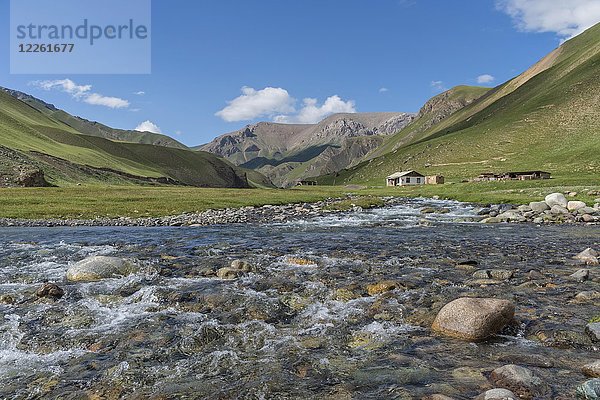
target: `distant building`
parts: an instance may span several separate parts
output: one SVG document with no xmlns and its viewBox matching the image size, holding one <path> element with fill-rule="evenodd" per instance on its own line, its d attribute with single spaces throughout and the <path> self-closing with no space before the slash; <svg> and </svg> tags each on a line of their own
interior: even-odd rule
<svg viewBox="0 0 600 400">
<path fill-rule="evenodd" d="M 302 180 L 297 182 L 296 186 L 317 186 L 317 181 L 309 180 Z"/>
<path fill-rule="evenodd" d="M 490 173 L 483 173 L 473 180 L 475 181 L 488 181 L 511 180 L 530 180 L 547 179 L 551 179 L 551 173 L 543 171 L 527 171 L 523 172 L 508 172 L 500 174 Z"/>
<path fill-rule="evenodd" d="M 390 187 L 399 186 L 416 185 L 420 185 L 425 184 L 425 176 L 415 171 L 410 171 L 398 172 L 391 175 L 386 178 L 387 186 Z"/>
<path fill-rule="evenodd" d="M 483 173 L 478 176 L 478 177 L 473 180 L 476 181 L 494 181 L 499 180 L 500 176 L 499 174 L 489 173 Z"/>
<path fill-rule="evenodd" d="M 504 175 L 505 179 L 516 180 L 528 180 L 547 179 L 551 179 L 551 175 L 549 172 L 539 171 L 527 171 L 525 172 L 509 172 Z"/>
<path fill-rule="evenodd" d="M 425 182 L 429 185 L 434 185 L 443 184 L 445 183 L 445 179 L 444 176 L 440 175 L 434 175 L 430 176 L 427 176 Z"/>
</svg>

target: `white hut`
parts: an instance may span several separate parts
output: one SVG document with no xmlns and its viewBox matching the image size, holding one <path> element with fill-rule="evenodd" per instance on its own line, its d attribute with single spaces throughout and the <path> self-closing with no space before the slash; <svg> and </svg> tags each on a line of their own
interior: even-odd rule
<svg viewBox="0 0 600 400">
<path fill-rule="evenodd" d="M 425 176 L 415 171 L 408 171 L 398 172 L 393 174 L 387 177 L 387 186 L 390 187 L 396 186 L 417 185 L 421 185 L 425 184 Z"/>
</svg>

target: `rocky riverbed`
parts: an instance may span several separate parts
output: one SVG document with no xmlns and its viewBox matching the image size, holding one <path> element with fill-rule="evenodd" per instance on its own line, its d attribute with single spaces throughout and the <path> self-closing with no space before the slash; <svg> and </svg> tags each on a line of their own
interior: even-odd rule
<svg viewBox="0 0 600 400">
<path fill-rule="evenodd" d="M 481 224 L 480 206 L 436 200 L 413 199 L 374 210 L 322 214 L 280 222 L 180 227 L 106 227 L 0 228 L 0 398 L 129 399 L 215 398 L 316 399 L 549 399 L 599 398 L 600 309 L 599 226 L 575 224 Z"/>
<path fill-rule="evenodd" d="M 600 199 L 595 199 L 597 200 L 593 206 L 588 206 L 585 202 L 574 200 L 568 200 L 564 194 L 560 193 L 551 193 L 542 201 L 530 202 L 529 204 L 517 206 L 507 205 L 500 205 L 485 207 L 478 211 L 478 215 L 485 216 L 480 222 L 487 223 L 516 222 L 530 222 L 538 224 L 551 223 L 596 223 L 600 222 Z"/>
<path fill-rule="evenodd" d="M 362 211 L 361 207 L 355 206 L 348 209 L 339 209 L 335 205 L 356 199 L 359 204 L 359 197 L 350 197 L 343 199 L 329 199 L 321 202 L 280 205 L 267 205 L 256 207 L 251 206 L 239 208 L 213 209 L 198 213 L 190 213 L 172 216 L 140 218 L 127 217 L 115 218 L 75 219 L 22 219 L 0 218 L 0 227 L 49 227 L 106 226 L 116 227 L 121 226 L 140 227 L 188 226 L 195 227 L 222 224 L 263 223 L 281 223 L 336 214 L 341 214 Z M 485 205 L 467 204 L 474 212 L 465 219 L 472 222 L 493 223 L 534 223 L 538 224 L 573 223 L 594 224 L 600 222 L 600 199 L 592 208 L 581 201 L 568 201 L 563 194 L 551 194 L 547 201 L 535 202 L 520 206 L 508 204 Z M 385 197 L 383 208 L 392 208 L 407 204 L 425 204 L 419 211 L 425 222 L 431 214 L 444 214 L 450 211 L 437 196 L 432 199 L 412 199 L 392 197 Z"/>
</svg>

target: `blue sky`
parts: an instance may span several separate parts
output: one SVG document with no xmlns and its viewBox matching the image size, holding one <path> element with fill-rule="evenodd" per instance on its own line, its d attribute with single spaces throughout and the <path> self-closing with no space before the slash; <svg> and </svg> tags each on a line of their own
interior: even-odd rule
<svg viewBox="0 0 600 400">
<path fill-rule="evenodd" d="M 567 2 L 540 0 L 376 0 L 154 0 L 152 10 L 152 74 L 145 75 L 10 75 L 9 70 L 9 33 L 7 28 L 1 30 L 0 51 L 0 85 L 28 92 L 71 113 L 118 128 L 131 129 L 148 120 L 163 132 L 189 145 L 202 144 L 221 134 L 262 119 L 286 122 L 311 122 L 336 111 L 397 111 L 416 112 L 427 99 L 445 89 L 459 84 L 495 86 L 519 74 L 569 37 L 600 20 L 600 7 L 597 0 L 571 0 Z M 73 84 L 97 96 L 86 102 L 64 88 Z M 0 0 L 2 26 L 9 27 L 9 0 Z M 60 81 L 44 88 L 30 83 L 34 81 Z"/>
</svg>

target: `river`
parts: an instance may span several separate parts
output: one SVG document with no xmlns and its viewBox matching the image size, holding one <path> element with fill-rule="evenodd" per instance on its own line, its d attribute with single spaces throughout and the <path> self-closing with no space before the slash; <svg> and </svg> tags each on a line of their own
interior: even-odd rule
<svg viewBox="0 0 600 400">
<path fill-rule="evenodd" d="M 592 267 L 592 280 L 574 282 L 567 277 L 580 268 L 571 258 L 586 247 L 600 248 L 600 226 L 511 224 L 489 225 L 468 222 L 476 214 L 472 206 L 455 202 L 414 200 L 392 207 L 276 224 L 223 225 L 191 228 L 0 228 L 0 295 L 13 299 L 0 304 L 0 398 L 184 399 L 416 399 L 438 392 L 460 399 L 470 399 L 492 386 L 487 378 L 492 369 L 511 363 L 527 366 L 548 386 L 549 398 L 572 398 L 576 386 L 586 380 L 579 368 L 598 357 L 598 346 L 591 345 L 582 331 L 589 319 L 600 314 L 598 299 L 576 301 L 578 292 L 599 291 L 598 267 Z M 436 336 L 427 328 L 442 305 L 462 295 L 512 299 L 520 325 L 489 342 L 474 344 Z M 138 274 L 91 283 L 67 283 L 64 274 L 70 265 L 92 255 L 107 255 L 133 259 L 140 267 Z M 511 280 L 477 283 L 470 272 L 455 267 L 465 261 L 477 261 L 477 269 L 503 269 L 515 272 Z M 213 273 L 236 259 L 246 259 L 255 271 L 233 280 L 217 279 Z M 45 281 L 55 282 L 66 291 L 61 300 L 37 299 L 34 292 Z M 365 285 L 386 280 L 401 282 L 398 289 L 372 296 L 365 292 Z M 450 213 L 420 215 L 423 206 L 447 207 Z"/>
</svg>

